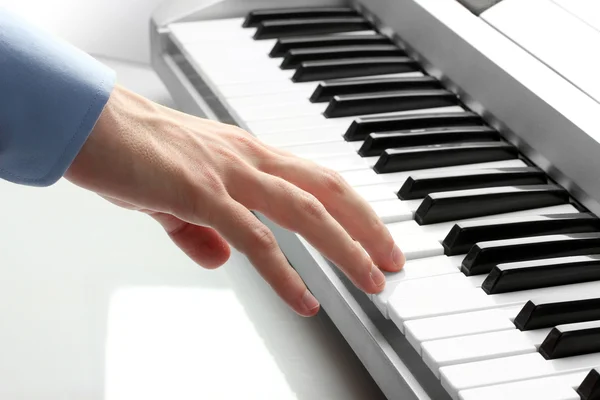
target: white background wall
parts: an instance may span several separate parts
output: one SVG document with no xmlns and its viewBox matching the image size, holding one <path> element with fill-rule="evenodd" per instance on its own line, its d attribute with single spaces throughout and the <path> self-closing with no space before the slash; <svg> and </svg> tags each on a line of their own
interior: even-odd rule
<svg viewBox="0 0 600 400">
<path fill-rule="evenodd" d="M 152 12 L 164 0 L 5 0 L 0 0 L 0 5 L 20 15 L 67 40 L 73 44 L 94 55 L 105 56 L 129 61 L 145 63 L 149 63 L 149 19 Z"/>
</svg>

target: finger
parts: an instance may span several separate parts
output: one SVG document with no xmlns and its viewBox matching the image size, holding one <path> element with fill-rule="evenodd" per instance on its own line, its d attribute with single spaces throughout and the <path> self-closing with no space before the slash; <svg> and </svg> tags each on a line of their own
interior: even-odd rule
<svg viewBox="0 0 600 400">
<path fill-rule="evenodd" d="M 228 244 L 214 229 L 185 222 L 171 215 L 163 213 L 152 213 L 151 216 L 160 223 L 173 241 L 181 250 L 195 262 L 204 268 L 211 269 L 217 268 L 224 264 L 230 257 L 231 252 Z"/>
<path fill-rule="evenodd" d="M 352 239 L 340 224 L 332 217 L 321 203 L 312 195 L 304 191 L 280 178 L 260 172 L 254 172 L 243 178 L 254 190 L 231 190 L 232 197 L 247 207 L 260 212 L 276 223 L 285 228 L 300 234 L 305 238 L 326 257 L 338 266 L 353 282 L 357 286 L 367 293 L 379 293 L 385 285 L 385 277 L 358 243 Z"/>
<path fill-rule="evenodd" d="M 231 200 L 225 203 L 221 202 L 213 214 L 212 225 L 231 245 L 247 256 L 250 261 L 265 280 L 275 291 L 294 311 L 303 316 L 313 316 L 319 311 L 319 303 L 309 291 L 298 274 L 289 264 L 279 247 L 272 232 L 263 224 L 246 208 L 237 202 Z"/>
<path fill-rule="evenodd" d="M 388 271 L 398 271 L 404 266 L 405 257 L 394 241 L 387 228 L 368 203 L 336 172 L 322 167 L 312 162 L 296 157 L 276 157 L 273 162 L 267 163 L 262 167 L 264 172 L 277 176 L 312 194 L 324 205 L 327 210 L 344 228 L 352 237 L 360 243 L 369 254 L 377 266 Z"/>
</svg>

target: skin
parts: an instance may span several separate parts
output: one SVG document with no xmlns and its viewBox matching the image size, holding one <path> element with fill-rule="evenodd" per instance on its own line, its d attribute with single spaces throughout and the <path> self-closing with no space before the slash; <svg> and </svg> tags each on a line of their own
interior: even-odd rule
<svg viewBox="0 0 600 400">
<path fill-rule="evenodd" d="M 262 276 L 291 308 L 302 316 L 312 316 L 318 312 L 319 304 L 281 252 L 273 235 L 250 211 L 258 211 L 282 227 L 300 234 L 347 275 L 356 286 L 368 293 L 377 293 L 384 289 L 385 279 L 381 270 L 393 272 L 403 268 L 405 259 L 385 226 L 370 207 L 337 173 L 263 143 L 240 128 L 191 116 L 159 105 L 117 86 L 114 90 L 92 133 L 64 177 L 75 184 L 93 191 L 116 205 L 145 213 L 160 223 L 174 243 L 201 267 L 212 269 L 223 265 L 230 256 L 230 245 L 245 255 Z"/>
</svg>

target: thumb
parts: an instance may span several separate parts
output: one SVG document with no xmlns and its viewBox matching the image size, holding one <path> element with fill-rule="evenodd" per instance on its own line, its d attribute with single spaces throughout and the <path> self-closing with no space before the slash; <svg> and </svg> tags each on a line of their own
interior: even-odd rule
<svg viewBox="0 0 600 400">
<path fill-rule="evenodd" d="M 211 269 L 217 268 L 224 264 L 229 258 L 231 253 L 230 247 L 217 231 L 211 228 L 207 227 L 190 224 L 172 215 L 163 213 L 150 213 L 149 215 L 161 224 L 169 236 L 178 247 L 195 262 L 204 268 Z"/>
</svg>

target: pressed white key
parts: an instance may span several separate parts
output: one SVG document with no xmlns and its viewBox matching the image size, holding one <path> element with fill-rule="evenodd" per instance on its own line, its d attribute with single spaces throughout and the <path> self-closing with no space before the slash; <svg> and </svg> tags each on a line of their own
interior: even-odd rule
<svg viewBox="0 0 600 400">
<path fill-rule="evenodd" d="M 421 343 L 427 341 L 498 331 L 515 329 L 513 321 L 525 303 L 516 306 L 455 314 L 441 316 L 408 321 L 404 325 L 404 332 L 409 343 L 421 354 Z"/>
<path fill-rule="evenodd" d="M 458 256 L 448 257 L 443 257 L 447 259 L 450 258 L 450 261 L 455 264 L 456 272 L 429 276 L 418 279 L 400 280 L 392 280 L 386 283 L 386 286 L 382 292 L 371 295 L 371 299 L 384 316 L 390 317 L 389 308 L 389 301 L 394 294 L 399 291 L 406 291 L 412 293 L 416 292 L 420 290 L 425 290 L 429 293 L 434 293 L 442 288 L 450 287 L 457 289 L 469 290 L 480 286 L 483 280 L 480 276 L 472 277 L 466 277 L 459 272 L 458 268 L 463 257 Z M 438 257 L 425 257 L 413 258 L 412 260 L 422 259 L 424 263 L 429 262 L 433 264 L 439 263 L 445 266 L 446 260 L 440 261 Z M 435 271 L 438 266 L 432 266 L 430 270 Z M 404 249 L 403 244 L 397 242 L 400 248 Z M 402 333 L 404 328 L 397 324 Z M 413 301 L 407 300 L 404 296 L 403 301 Z"/>
<path fill-rule="evenodd" d="M 547 377 L 567 373 L 588 370 L 600 364 L 600 353 L 579 356 L 552 360 L 547 360 L 537 352 L 497 359 L 488 360 L 444 367 L 440 368 L 442 385 L 454 399 L 458 399 L 458 392 L 466 389 L 492 385 L 501 383 L 519 381 L 536 378 Z"/>
<path fill-rule="evenodd" d="M 425 171 L 438 172 L 476 169 L 487 168 L 499 168 L 522 167 L 527 165 L 521 160 L 510 160 L 493 162 L 470 164 L 459 165 L 448 167 L 433 168 L 426 170 L 408 171 L 380 174 L 370 169 L 345 172 L 341 174 L 351 185 L 356 187 L 361 186 L 390 183 L 396 184 L 399 189 L 411 174 L 418 173 Z"/>
<path fill-rule="evenodd" d="M 466 282 L 461 286 L 457 283 L 443 287 L 438 285 L 433 292 L 426 281 L 437 277 L 421 279 L 421 284 L 401 290 L 395 290 L 388 300 L 388 313 L 390 317 L 398 326 L 402 326 L 405 321 L 422 318 L 472 311 L 495 308 L 520 304 L 534 298 L 547 296 L 556 301 L 572 297 L 576 294 L 589 295 L 600 292 L 600 282 L 589 282 L 498 294 L 488 295 L 480 288 L 468 288 Z"/>
<path fill-rule="evenodd" d="M 472 389 L 463 390 L 459 392 L 459 399 L 462 400 L 569 400 L 580 400 L 580 396 L 576 391 L 576 389 L 586 377 L 588 370 L 578 372 L 548 377 L 488 386 Z"/>
<path fill-rule="evenodd" d="M 505 357 L 536 352 L 543 341 L 547 336 L 551 329 L 547 328 L 523 332 L 515 328 L 513 329 L 438 340 L 422 342 L 422 356 L 425 363 L 439 379 L 439 369 L 444 366 L 460 364 L 488 359 Z"/>
</svg>

